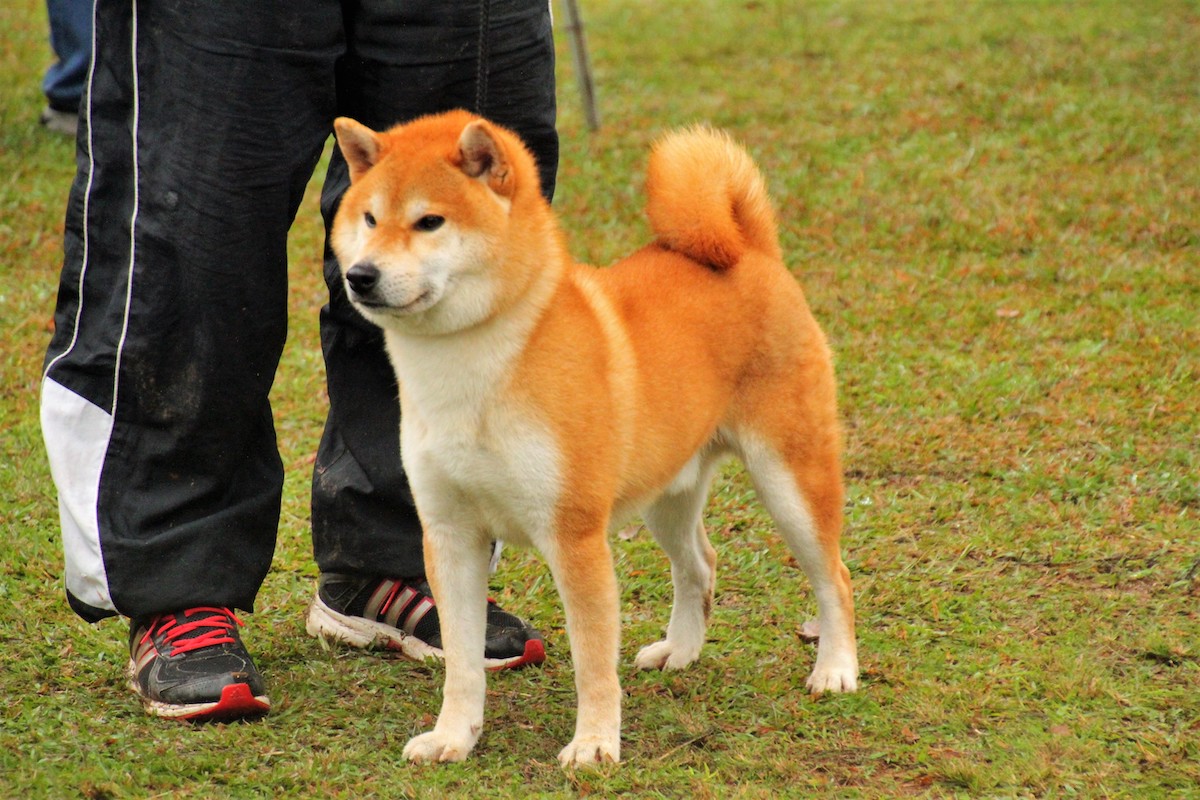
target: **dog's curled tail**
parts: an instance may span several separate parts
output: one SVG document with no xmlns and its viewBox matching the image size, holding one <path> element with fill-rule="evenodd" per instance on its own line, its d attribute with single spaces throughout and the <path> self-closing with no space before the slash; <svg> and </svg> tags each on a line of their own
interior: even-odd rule
<svg viewBox="0 0 1200 800">
<path fill-rule="evenodd" d="M 725 133 L 703 126 L 669 133 L 654 146 L 649 160 L 647 183 L 647 215 L 661 245 L 720 270 L 732 268 L 749 249 L 767 254 L 777 260 L 781 257 L 775 216 L 762 176 L 750 156 Z"/>
</svg>

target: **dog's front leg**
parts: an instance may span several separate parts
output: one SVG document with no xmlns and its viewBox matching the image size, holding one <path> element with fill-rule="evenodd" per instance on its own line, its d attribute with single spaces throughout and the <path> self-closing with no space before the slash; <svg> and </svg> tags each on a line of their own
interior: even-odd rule
<svg viewBox="0 0 1200 800">
<path fill-rule="evenodd" d="M 410 739 L 403 752 L 404 758 L 419 762 L 464 760 L 472 750 L 482 731 L 486 686 L 484 659 L 486 624 L 488 564 L 491 550 L 486 539 L 431 526 L 424 535 L 425 560 L 428 577 L 438 611 L 445 656 L 445 678 L 442 708 L 433 730 Z"/>
<path fill-rule="evenodd" d="M 617 674 L 619 652 L 619 610 L 617 586 L 605 528 L 601 527 L 578 538 L 561 538 L 547 555 L 564 606 L 575 674 L 578 699 L 578 715 L 574 739 L 558 754 L 563 767 L 620 761 L 620 715 L 621 691 Z"/>
</svg>

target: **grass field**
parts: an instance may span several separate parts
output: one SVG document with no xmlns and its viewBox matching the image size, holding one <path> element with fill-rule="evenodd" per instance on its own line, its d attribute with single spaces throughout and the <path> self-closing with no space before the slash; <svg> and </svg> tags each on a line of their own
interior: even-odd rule
<svg viewBox="0 0 1200 800">
<path fill-rule="evenodd" d="M 604 127 L 586 131 L 565 36 L 560 36 L 562 166 L 557 204 L 577 256 L 603 265 L 647 238 L 639 191 L 647 146 L 664 128 L 703 120 L 730 129 L 762 163 L 781 214 L 784 250 L 836 350 L 847 433 L 847 563 L 856 581 L 863 684 L 857 695 L 811 699 L 802 688 L 815 653 L 796 633 L 814 609 L 807 586 L 734 466 L 723 472 L 706 517 L 721 559 L 714 622 L 702 661 L 684 674 L 636 674 L 631 655 L 664 628 L 670 599 L 665 560 L 643 533 L 614 544 L 623 592 L 624 765 L 564 774 L 553 757 L 572 732 L 574 694 L 561 610 L 541 560 L 516 552 L 503 563 L 492 591 L 547 634 L 550 657 L 545 668 L 490 678 L 487 730 L 467 764 L 414 768 L 399 758 L 406 738 L 429 725 L 439 703 L 441 668 L 327 650 L 303 633 L 303 614 L 315 580 L 308 533 L 308 474 L 325 406 L 315 315 L 322 302 L 319 218 L 311 192 L 292 236 L 291 338 L 275 386 L 275 412 L 288 478 L 276 560 L 245 631 L 276 705 L 264 722 L 191 728 L 146 718 L 123 683 L 125 626 L 115 621 L 88 627 L 63 601 L 56 504 L 36 422 L 39 375 L 56 289 L 64 199 L 73 169 L 73 144 L 38 130 L 40 76 L 49 58 L 40 0 L 6 0 L 0 17 L 0 317 L 0 635 L 4 705 L 0 712 L 0 797 L 302 797 L 1200 797 L 1200 6 L 1190 0 L 985 2 L 848 0 L 661 3 L 607 0 L 584 3 Z"/>
</svg>

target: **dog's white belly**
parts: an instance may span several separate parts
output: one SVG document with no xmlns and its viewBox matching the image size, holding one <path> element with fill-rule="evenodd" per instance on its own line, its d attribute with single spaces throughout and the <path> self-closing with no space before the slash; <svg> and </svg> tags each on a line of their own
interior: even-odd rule
<svg viewBox="0 0 1200 800">
<path fill-rule="evenodd" d="M 560 493 L 559 451 L 555 440 L 545 428 L 521 415 L 492 411 L 483 421 L 430 425 L 411 416 L 402 418 L 402 453 L 417 504 L 426 525 L 485 536 L 522 546 L 544 548 Z"/>
</svg>

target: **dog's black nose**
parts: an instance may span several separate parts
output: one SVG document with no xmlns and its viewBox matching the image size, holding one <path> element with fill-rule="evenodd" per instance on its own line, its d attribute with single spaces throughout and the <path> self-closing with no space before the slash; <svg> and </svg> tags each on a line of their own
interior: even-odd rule
<svg viewBox="0 0 1200 800">
<path fill-rule="evenodd" d="M 371 262 L 360 262 L 350 267 L 345 274 L 346 281 L 354 292 L 360 295 L 369 294 L 377 285 L 380 275 L 380 270 Z"/>
</svg>

